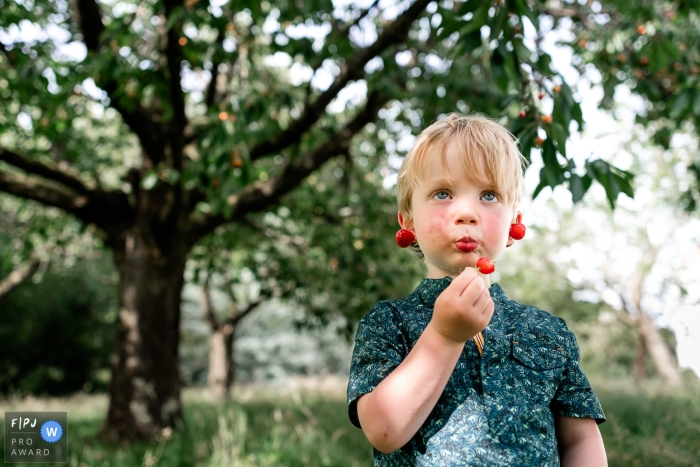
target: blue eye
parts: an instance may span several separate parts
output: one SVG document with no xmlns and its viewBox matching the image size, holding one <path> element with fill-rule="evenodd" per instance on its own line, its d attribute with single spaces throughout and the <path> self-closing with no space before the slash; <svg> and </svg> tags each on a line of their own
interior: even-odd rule
<svg viewBox="0 0 700 467">
<path fill-rule="evenodd" d="M 434 195 L 434 199 L 443 200 L 445 200 L 449 198 L 449 193 L 448 193 L 445 191 L 439 191 Z"/>
<path fill-rule="evenodd" d="M 498 200 L 498 198 L 496 194 L 492 192 L 487 192 L 483 194 L 481 198 L 486 201 L 489 202 L 497 202 Z"/>
</svg>

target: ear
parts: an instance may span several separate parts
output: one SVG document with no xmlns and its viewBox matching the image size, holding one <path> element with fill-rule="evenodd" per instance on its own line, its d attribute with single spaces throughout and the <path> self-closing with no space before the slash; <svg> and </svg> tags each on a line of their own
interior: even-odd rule
<svg viewBox="0 0 700 467">
<path fill-rule="evenodd" d="M 398 223 L 400 224 L 401 228 L 409 230 L 415 232 L 413 227 L 413 223 L 412 219 L 409 219 L 406 217 L 399 211 L 398 214 Z"/>
</svg>

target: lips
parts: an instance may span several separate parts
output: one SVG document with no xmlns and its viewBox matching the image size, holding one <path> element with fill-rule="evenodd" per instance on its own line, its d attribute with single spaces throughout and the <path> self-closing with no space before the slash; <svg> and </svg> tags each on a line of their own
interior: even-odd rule
<svg viewBox="0 0 700 467">
<path fill-rule="evenodd" d="M 469 237 L 465 237 L 460 239 L 455 242 L 455 247 L 459 250 L 468 253 L 475 251 L 478 248 L 479 244 L 477 241 Z"/>
</svg>

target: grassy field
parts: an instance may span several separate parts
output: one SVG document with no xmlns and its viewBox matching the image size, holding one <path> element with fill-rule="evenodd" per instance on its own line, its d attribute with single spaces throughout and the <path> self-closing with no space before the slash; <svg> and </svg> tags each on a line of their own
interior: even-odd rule
<svg viewBox="0 0 700 467">
<path fill-rule="evenodd" d="M 94 438 L 106 409 L 106 397 L 80 395 L 62 399 L 23 399 L 0 403 L 1 411 L 34 410 L 68 411 L 69 417 L 69 466 L 81 467 L 194 466 L 208 467 L 325 466 L 371 466 L 371 449 L 361 432 L 350 424 L 346 415 L 343 384 L 305 382 L 282 388 L 249 387 L 237 389 L 230 401 L 212 404 L 205 390 L 187 390 L 184 395 L 185 406 L 183 427 L 171 433 L 165 432 L 159 441 L 149 444 L 138 444 L 127 448 L 99 444 Z M 609 421 L 601 426 L 611 466 L 700 466 L 700 385 L 694 384 L 681 390 L 670 390 L 653 383 L 640 387 L 630 382 L 599 381 L 594 383 Z"/>
</svg>

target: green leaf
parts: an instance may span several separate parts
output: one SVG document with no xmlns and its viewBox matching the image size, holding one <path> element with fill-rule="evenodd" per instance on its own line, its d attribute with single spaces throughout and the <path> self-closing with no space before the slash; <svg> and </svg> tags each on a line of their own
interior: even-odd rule
<svg viewBox="0 0 700 467">
<path fill-rule="evenodd" d="M 498 12 L 490 25 L 490 40 L 498 39 L 507 21 L 508 15 L 507 17 L 508 9 L 504 6 L 499 8 Z"/>
<path fill-rule="evenodd" d="M 520 150 L 522 154 L 528 162 L 528 166 L 531 161 L 531 152 L 533 145 L 533 139 L 535 138 L 537 131 L 537 127 L 532 127 L 524 131 L 519 135 Z"/>
<path fill-rule="evenodd" d="M 479 8 L 483 8 L 484 5 L 488 6 L 492 2 L 481 0 L 469 0 L 462 3 L 459 7 L 457 11 L 457 16 L 463 16 L 469 13 L 472 13 Z"/>
<path fill-rule="evenodd" d="M 684 117 L 690 109 L 691 104 L 693 96 L 693 93 L 691 89 L 686 89 L 676 96 L 671 105 L 669 112 L 669 116 L 674 119 L 679 119 Z"/>
<path fill-rule="evenodd" d="M 549 186 L 555 187 L 564 181 L 563 171 L 557 159 L 554 144 L 551 139 L 547 138 L 543 144 L 542 150 L 542 154 L 544 165 L 543 170 L 544 174 L 544 178 Z"/>
<path fill-rule="evenodd" d="M 552 135 L 557 144 L 557 148 L 560 153 L 566 158 L 566 144 L 568 133 L 564 128 L 561 123 L 557 122 L 552 122 L 551 129 Z"/>
<path fill-rule="evenodd" d="M 700 115 L 700 92 L 695 92 L 695 94 L 693 102 L 693 113 L 696 117 Z"/>
<path fill-rule="evenodd" d="M 151 190 L 157 185 L 158 181 L 158 177 L 155 171 L 149 171 L 146 175 L 141 181 L 140 186 L 145 190 Z"/>
<path fill-rule="evenodd" d="M 572 194 L 572 199 L 574 203 L 578 202 L 582 199 L 585 192 L 584 187 L 583 181 L 582 181 L 581 177 L 575 174 L 571 174 L 571 176 L 569 179 L 569 189 Z"/>
<path fill-rule="evenodd" d="M 551 56 L 544 52 L 538 50 L 539 56 L 537 61 L 537 65 L 543 73 L 551 75 L 553 73 L 550 66 L 551 62 Z"/>
<path fill-rule="evenodd" d="M 539 20 L 533 12 L 528 5 L 525 0 L 514 0 L 513 2 L 514 8 L 516 13 L 529 19 L 536 29 L 539 29 Z"/>
<path fill-rule="evenodd" d="M 540 182 L 534 191 L 532 197 L 533 199 L 537 197 L 541 191 L 549 185 L 546 183 L 545 178 L 543 174 L 544 170 L 544 167 L 540 172 Z"/>
<path fill-rule="evenodd" d="M 672 133 L 670 129 L 665 126 L 654 133 L 652 137 L 652 141 L 656 144 L 664 148 L 665 149 L 669 149 L 670 145 L 670 141 L 672 136 Z"/>
<path fill-rule="evenodd" d="M 488 13 L 490 6 L 490 2 L 484 2 L 475 12 L 474 10 L 473 16 L 460 31 L 460 35 L 467 35 L 475 31 L 480 30 L 482 26 L 484 26 L 488 17 Z"/>
<path fill-rule="evenodd" d="M 512 41 L 516 55 L 522 60 L 529 63 L 531 60 L 532 53 L 529 48 L 525 46 L 521 38 L 516 37 L 512 39 Z"/>
<path fill-rule="evenodd" d="M 529 124 L 533 121 L 529 118 L 522 118 L 518 117 L 513 119 L 509 122 L 508 129 L 512 134 L 517 135 Z M 517 99 L 517 94 L 516 97 Z"/>
</svg>

